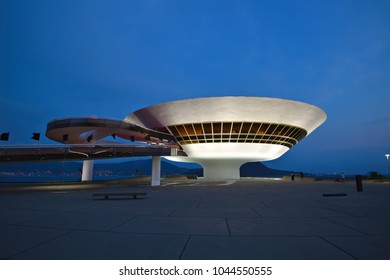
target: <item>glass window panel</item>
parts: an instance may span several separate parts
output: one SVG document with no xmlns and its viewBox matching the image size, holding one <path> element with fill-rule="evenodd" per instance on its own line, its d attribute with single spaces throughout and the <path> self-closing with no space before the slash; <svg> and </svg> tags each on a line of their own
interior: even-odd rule
<svg viewBox="0 0 390 280">
<path fill-rule="evenodd" d="M 225 133 L 230 134 L 231 128 L 232 123 L 230 122 L 224 122 L 223 125 L 223 133 Z"/>
<path fill-rule="evenodd" d="M 290 128 L 290 126 L 283 125 L 283 126 L 280 131 L 279 134 L 281 135 L 285 135 L 286 133 Z"/>
<path fill-rule="evenodd" d="M 290 138 L 291 139 L 287 139 L 286 142 L 293 144 L 297 143 L 296 142 L 295 140 Z"/>
<path fill-rule="evenodd" d="M 297 128 L 295 134 L 294 132 L 294 136 L 292 137 L 296 138 L 301 134 L 302 130 L 303 129 Z"/>
<path fill-rule="evenodd" d="M 188 134 L 190 135 L 194 135 L 195 133 L 195 131 L 192 125 L 193 124 L 186 124 L 185 127 L 187 131 Z"/>
<path fill-rule="evenodd" d="M 300 129 L 299 128 L 294 136 L 294 140 L 295 138 L 298 142 L 301 134 L 302 134 L 302 130 Z"/>
<path fill-rule="evenodd" d="M 221 133 L 221 123 L 213 123 L 213 132 L 214 134 L 219 133 Z"/>
<path fill-rule="evenodd" d="M 232 134 L 238 134 L 240 131 L 242 123 L 233 123 L 232 132 Z"/>
<path fill-rule="evenodd" d="M 210 134 L 212 133 L 211 124 L 212 123 L 204 123 L 203 125 L 204 133 L 206 134 Z"/>
<path fill-rule="evenodd" d="M 187 135 L 187 134 L 183 125 L 176 125 L 176 127 L 180 135 Z"/>
<path fill-rule="evenodd" d="M 280 133 L 280 135 L 285 136 L 286 136 L 290 128 L 290 126 L 284 126 Z"/>
<path fill-rule="evenodd" d="M 266 134 L 272 134 L 275 129 L 276 129 L 277 125 L 275 124 L 270 124 L 266 132 Z"/>
<path fill-rule="evenodd" d="M 290 137 L 296 132 L 296 128 L 292 127 L 286 134 L 286 136 Z"/>
<path fill-rule="evenodd" d="M 242 135 L 243 134 L 246 133 L 244 134 L 248 133 L 251 127 L 251 124 L 253 123 L 243 123 L 241 130 Z"/>
<path fill-rule="evenodd" d="M 252 127 L 251 127 L 249 132 L 252 134 L 256 134 L 259 128 L 260 124 L 261 123 L 253 123 Z"/>
<path fill-rule="evenodd" d="M 273 132 L 273 135 L 280 135 L 280 133 L 283 128 L 283 126 L 282 125 L 278 125 Z"/>
<path fill-rule="evenodd" d="M 306 131 L 301 129 L 299 133 L 296 137 L 297 140 L 299 141 L 303 139 L 306 135 Z"/>
<path fill-rule="evenodd" d="M 306 131 L 302 131 L 300 135 L 297 137 L 298 141 L 302 140 L 307 134 Z"/>
<path fill-rule="evenodd" d="M 193 124 L 195 132 L 197 135 L 201 135 L 205 134 L 203 132 L 202 125 L 199 123 L 195 123 L 197 124 Z"/>
<path fill-rule="evenodd" d="M 263 124 L 262 124 L 258 132 L 258 134 L 263 135 L 261 134 L 265 134 L 268 129 L 270 125 L 271 124 L 267 124 L 265 123 Z"/>
<path fill-rule="evenodd" d="M 291 136 L 292 138 L 297 139 L 297 137 L 301 132 L 302 131 L 298 128 L 296 128 L 295 131 Z"/>
</svg>

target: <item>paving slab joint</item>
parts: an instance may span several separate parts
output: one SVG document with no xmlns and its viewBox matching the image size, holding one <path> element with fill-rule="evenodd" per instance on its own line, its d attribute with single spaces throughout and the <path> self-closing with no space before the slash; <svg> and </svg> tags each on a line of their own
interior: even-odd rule
<svg viewBox="0 0 390 280">
<path fill-rule="evenodd" d="M 19 252 L 14 254 L 7 259 L 11 259 L 18 255 L 26 252 L 33 249 L 43 245 L 54 240 L 64 236 L 71 233 L 75 231 L 76 230 L 67 230 L 67 231 L 52 238 L 50 238 L 31 247 L 20 251 Z"/>
<path fill-rule="evenodd" d="M 352 255 L 352 254 L 338 246 L 333 243 L 325 238 L 325 237 L 320 236 L 320 238 L 334 247 L 339 250 L 353 258 L 353 259 L 358 260 L 358 258 Z"/>
<path fill-rule="evenodd" d="M 357 232 L 358 233 L 362 234 L 366 236 L 370 235 L 369 234 L 365 232 L 359 230 L 355 228 L 344 224 L 333 220 L 330 218 L 326 217 L 322 217 L 322 219 L 323 219 L 330 222 L 335 224 L 340 225 L 347 228 Z"/>
<path fill-rule="evenodd" d="M 179 208 L 176 208 L 168 214 L 168 217 L 172 216 L 178 209 Z"/>
<path fill-rule="evenodd" d="M 233 235 L 231 233 L 230 227 L 228 221 L 227 217 L 226 219 L 225 217 L 226 224 L 229 234 L 229 236 Z"/>
<path fill-rule="evenodd" d="M 260 218 L 262 218 L 264 217 L 253 208 L 250 209 Z"/>
<path fill-rule="evenodd" d="M 129 222 L 130 222 L 140 216 L 138 216 L 137 214 L 137 216 L 133 216 L 133 217 L 127 220 L 122 223 L 111 228 L 106 231 L 107 232 L 113 232 L 113 230 Z"/>
<path fill-rule="evenodd" d="M 191 235 L 189 235 L 183 248 L 180 254 L 179 259 L 179 260 L 183 258 L 182 257 L 185 251 L 191 237 Z"/>
</svg>

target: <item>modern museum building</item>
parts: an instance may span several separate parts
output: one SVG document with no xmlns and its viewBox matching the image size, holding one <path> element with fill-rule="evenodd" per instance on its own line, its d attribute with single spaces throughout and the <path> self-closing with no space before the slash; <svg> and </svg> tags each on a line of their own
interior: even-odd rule
<svg viewBox="0 0 390 280">
<path fill-rule="evenodd" d="M 133 112 L 120 121 L 103 118 L 74 118 L 56 119 L 49 123 L 46 134 L 49 138 L 62 143 L 70 144 L 96 143 L 108 136 L 113 135 L 132 141 L 164 145 L 174 146 L 183 151 L 182 155 L 172 156 L 167 157 L 170 161 L 195 162 L 201 165 L 204 171 L 204 179 L 238 179 L 240 175 L 239 170 L 241 165 L 248 162 L 273 160 L 281 156 L 318 127 L 326 120 L 326 113 L 318 107 L 306 103 L 285 99 L 262 97 L 227 96 L 220 97 L 197 98 L 169 102 L 150 106 Z"/>
</svg>

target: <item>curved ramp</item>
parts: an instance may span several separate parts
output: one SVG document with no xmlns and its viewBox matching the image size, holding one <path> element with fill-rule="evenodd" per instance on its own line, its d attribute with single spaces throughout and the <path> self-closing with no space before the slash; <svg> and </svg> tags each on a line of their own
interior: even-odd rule
<svg viewBox="0 0 390 280">
<path fill-rule="evenodd" d="M 124 121 L 105 118 L 91 117 L 72 117 L 68 118 L 56 119 L 48 123 L 46 133 L 48 138 L 61 143 L 68 144 L 87 144 L 104 138 L 108 136 L 118 137 L 132 141 L 154 143 L 162 143 L 171 145 L 177 148 L 175 137 L 170 134 L 143 127 Z"/>
</svg>

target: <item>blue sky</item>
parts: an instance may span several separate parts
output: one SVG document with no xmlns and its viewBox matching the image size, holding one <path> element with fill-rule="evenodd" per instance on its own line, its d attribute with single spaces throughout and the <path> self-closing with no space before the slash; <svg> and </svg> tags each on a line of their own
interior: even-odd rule
<svg viewBox="0 0 390 280">
<path fill-rule="evenodd" d="M 298 171 L 335 173 L 364 174 L 372 170 L 387 173 L 385 153 L 390 153 L 390 96 L 390 1 L 332 1 L 209 1 L 169 1 L 100 1 L 60 1 L 44 0 L 30 1 L 6 0 L 0 2 L 0 103 L 0 132 L 10 132 L 10 140 L 1 144 L 32 144 L 31 132 L 40 132 L 44 135 L 47 122 L 59 117 L 92 115 L 121 119 L 134 110 L 158 103 L 196 97 L 235 95 L 277 97 L 307 102 L 322 108 L 328 115 L 327 121 L 318 129 L 280 158 L 266 163 L 270 167 Z M 47 139 L 42 139 L 40 143 L 53 143 Z"/>
</svg>

